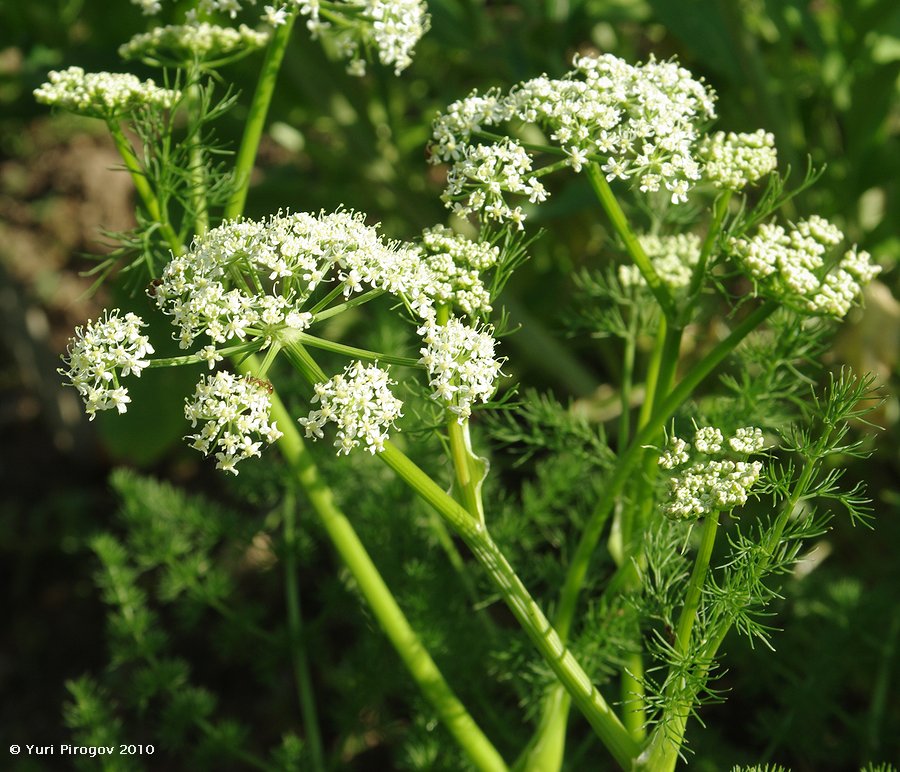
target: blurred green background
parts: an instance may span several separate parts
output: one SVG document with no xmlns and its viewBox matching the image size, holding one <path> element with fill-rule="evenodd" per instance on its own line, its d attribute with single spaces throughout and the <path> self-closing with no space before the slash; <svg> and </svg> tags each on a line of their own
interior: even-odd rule
<svg viewBox="0 0 900 772">
<path fill-rule="evenodd" d="M 817 213 L 832 219 L 886 268 L 868 291 L 865 308 L 843 326 L 827 365 L 875 371 L 887 397 L 875 420 L 882 427 L 871 460 L 849 470 L 849 478 L 868 481 L 878 517 L 875 534 L 845 528 L 826 540 L 829 554 L 814 571 L 797 579 L 776 623 L 776 656 L 734 640 L 720 687 L 729 690 L 727 703 L 705 710 L 706 731 L 692 733 L 692 768 L 716 770 L 733 763 L 779 762 L 800 770 L 843 770 L 868 760 L 900 762 L 900 609 L 898 404 L 900 193 L 900 8 L 896 0 L 562 0 L 502 2 L 431 1 L 432 26 L 402 78 L 375 66 L 364 80 L 352 78 L 299 28 L 287 54 L 248 207 L 251 216 L 291 210 L 331 210 L 340 205 L 368 212 L 393 237 L 412 237 L 423 227 L 444 220 L 440 172 L 426 163 L 425 146 L 433 113 L 472 90 L 567 71 L 573 52 L 590 49 L 610 52 L 633 61 L 674 56 L 718 91 L 719 129 L 749 131 L 762 127 L 775 133 L 783 167 L 828 166 L 817 186 L 796 201 L 797 215 Z M 230 488 L 182 446 L 181 397 L 191 387 L 191 374 L 152 371 L 135 386 L 134 408 L 122 419 L 86 421 L 72 392 L 62 390 L 56 368 L 70 331 L 111 301 L 140 305 L 144 299 L 115 296 L 111 287 L 87 297 L 89 254 L 104 253 L 102 229 L 126 230 L 134 218 L 130 187 L 100 123 L 49 113 L 30 97 L 49 69 L 78 64 L 90 70 L 122 70 L 116 47 L 148 22 L 130 5 L 55 0 L 27 3 L 7 1 L 0 6 L 0 409 L 4 447 L 0 464 L 0 578 L 7 606 L 0 632 L 0 742 L 60 742 L 69 737 L 63 724 L 64 682 L 105 664 L 103 609 L 91 580 L 94 560 L 84 546 L 88 535 L 111 524 L 117 501 L 106 483 L 112 467 L 127 464 L 227 500 Z M 595 262 L 601 239 L 590 192 L 582 180 L 568 180 L 528 221 L 548 229 L 502 299 L 527 332 L 505 339 L 515 377 L 591 406 L 618 374 L 613 351 L 567 335 L 564 319 L 572 272 Z M 259 58 L 251 58 L 226 73 L 245 95 L 253 89 Z M 246 99 L 219 128 L 224 140 L 235 143 L 246 106 Z M 363 752 L 347 768 L 379 769 Z"/>
</svg>

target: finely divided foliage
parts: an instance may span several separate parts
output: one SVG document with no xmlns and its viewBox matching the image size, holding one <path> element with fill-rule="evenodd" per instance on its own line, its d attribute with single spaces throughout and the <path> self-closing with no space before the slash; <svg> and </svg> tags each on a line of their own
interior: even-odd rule
<svg viewBox="0 0 900 772">
<path fill-rule="evenodd" d="M 779 592 L 775 579 L 795 565 L 803 540 L 820 534 L 830 502 L 864 520 L 868 505 L 861 489 L 840 490 L 841 471 L 824 467 L 828 455 L 861 453 L 848 428 L 864 414 L 870 383 L 841 374 L 822 397 L 803 391 L 827 325 L 846 316 L 881 269 L 822 216 L 779 225 L 775 213 L 788 199 L 771 132 L 711 132 L 716 94 L 674 60 L 630 64 L 612 55 L 577 54 L 570 72 L 471 95 L 450 105 L 433 123 L 430 161 L 448 166 L 443 201 L 458 218 L 423 230 L 418 241 L 390 240 L 360 211 L 279 212 L 260 220 L 241 217 L 266 110 L 293 23 L 300 19 L 363 76 L 368 52 L 398 73 L 411 65 L 414 46 L 431 24 L 422 0 L 291 0 L 263 7 L 234 0 L 201 0 L 177 23 L 139 34 L 121 47 L 123 57 L 174 68 L 185 93 L 128 75 L 63 70 L 34 92 L 40 102 L 106 121 L 141 199 L 140 228 L 167 243 L 167 263 L 158 273 L 148 252 L 151 301 L 170 322 L 182 356 L 157 358 L 141 317 L 115 310 L 75 331 L 63 369 L 92 418 L 103 409 L 125 413 L 131 399 L 121 380 L 151 367 L 200 365 L 205 371 L 184 406 L 189 443 L 230 473 L 274 443 L 287 463 L 270 454 L 250 470 L 266 469 L 266 495 L 282 498 L 283 513 L 257 527 L 267 537 L 272 521 L 284 528 L 278 564 L 285 570 L 292 659 L 315 770 L 325 770 L 300 627 L 294 495 L 300 489 L 323 529 L 309 532 L 330 540 L 358 591 L 436 716 L 470 768 L 505 771 L 506 762 L 460 700 L 413 630 L 353 528 L 353 507 L 377 499 L 379 514 L 419 510 L 369 473 L 363 447 L 441 516 L 428 526 L 459 575 L 470 606 L 483 608 L 479 588 L 447 527 L 464 543 L 525 633 L 486 614 L 477 663 L 492 662 L 541 713 L 530 741 L 509 717 L 509 734 L 522 740 L 516 770 L 557 772 L 563 767 L 569 704 L 578 709 L 619 767 L 656 772 L 675 769 L 690 718 L 708 695 L 720 648 L 732 627 L 762 638 L 769 633 L 757 619 Z M 545 176 L 566 170 L 586 174 L 613 234 L 582 283 L 597 290 L 583 309 L 582 346 L 612 335 L 619 399 L 589 399 L 590 420 L 543 394 L 504 390 L 496 337 L 507 325 L 498 294 L 523 258 L 527 217 L 548 198 Z M 234 174 L 211 175 L 207 161 L 216 150 L 206 125 L 226 110 L 210 110 L 207 97 L 221 65 L 269 46 Z M 517 473 L 489 475 L 489 459 L 480 455 L 475 408 L 488 408 L 493 439 L 519 457 Z M 337 490 L 330 490 L 307 443 L 331 432 L 346 475 Z M 556 611 L 549 621 L 507 557 L 528 544 L 524 560 Z M 116 542 L 100 538 L 96 550 L 121 586 L 127 561 Z M 165 149 L 184 141 L 191 164 L 172 170 L 172 156 L 146 149 L 155 140 Z M 160 666 L 153 651 L 141 648 L 146 629 L 125 621 L 150 668 Z M 385 318 L 397 333 L 378 337 L 355 321 Z M 529 642 L 543 659 L 541 665 L 509 666 Z M 311 351 L 351 360 L 331 377 Z M 548 368 L 580 369 L 574 355 L 553 351 Z M 730 395 L 717 394 L 711 374 L 725 362 Z M 609 701 L 587 673 L 601 674 L 620 694 Z M 489 530 L 507 513 L 507 533 L 502 551 Z M 118 123 L 129 120 L 145 147 L 136 150 Z M 220 27 L 217 20 L 254 15 L 253 26 Z M 161 181 L 179 174 L 186 192 L 174 197 Z M 720 337 L 709 346 L 699 333 L 711 318 Z M 148 16 L 162 12 L 163 2 L 134 0 Z M 417 566 L 404 565 L 402 576 L 419 592 Z M 371 476 L 374 488 L 354 487 L 359 468 Z M 135 587 L 112 598 L 146 602 Z M 633 223 L 617 201 L 638 201 Z M 609 565 L 592 571 L 591 557 L 600 551 Z M 701 387 L 716 399 L 693 400 Z M 389 534 L 397 518 L 379 519 Z"/>
</svg>

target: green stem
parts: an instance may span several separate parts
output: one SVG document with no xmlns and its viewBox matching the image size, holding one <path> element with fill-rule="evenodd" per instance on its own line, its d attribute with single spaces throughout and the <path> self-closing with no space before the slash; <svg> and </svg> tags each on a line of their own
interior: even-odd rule
<svg viewBox="0 0 900 772">
<path fill-rule="evenodd" d="M 588 722 L 619 765 L 624 769 L 630 769 L 640 747 L 633 739 L 564 643 L 528 592 L 497 546 L 484 531 L 478 538 L 467 540 L 470 548 L 496 584 L 509 608 Z"/>
<path fill-rule="evenodd" d="M 484 475 L 484 461 L 475 456 L 472 448 L 468 420 L 460 422 L 452 412 L 447 411 L 447 429 L 451 453 L 451 457 L 463 503 L 468 512 L 485 527 L 485 516 L 481 492 L 481 486 Z M 436 313 L 436 320 L 439 325 L 446 325 L 450 316 L 450 308 L 446 305 L 440 305 Z"/>
<path fill-rule="evenodd" d="M 689 652 L 691 634 L 701 599 L 703 586 L 707 573 L 715 541 L 719 523 L 719 512 L 713 512 L 706 517 L 703 528 L 701 541 L 689 581 L 686 598 L 678 621 L 674 647 L 677 655 L 684 657 Z"/>
<path fill-rule="evenodd" d="M 676 306 L 669 290 L 657 273 L 650 260 L 628 223 L 627 219 L 599 166 L 592 162 L 585 166 L 588 178 L 615 231 L 622 240 L 626 250 L 641 273 L 665 315 L 669 318 L 676 318 Z"/>
<path fill-rule="evenodd" d="M 503 759 L 475 722 L 449 686 L 435 663 L 410 625 L 347 518 L 334 501 L 332 492 L 322 478 L 292 417 L 275 392 L 271 396 L 271 415 L 284 435 L 278 441 L 282 455 L 292 468 L 339 556 L 350 572 L 373 614 L 423 694 L 456 741 L 477 769 L 502 772 L 507 769 Z M 253 374 L 257 363 L 254 358 L 248 358 L 238 368 L 242 373 Z M 287 345 L 286 352 L 290 353 L 296 347 Z"/>
<path fill-rule="evenodd" d="M 621 411 L 617 441 L 617 447 L 623 449 L 627 446 L 630 436 L 631 400 L 637 337 L 636 321 L 637 315 L 633 313 L 629 326 L 629 333 L 625 340 L 620 393 Z"/>
<path fill-rule="evenodd" d="M 643 445 L 652 442 L 658 431 L 695 389 L 747 335 L 764 322 L 777 309 L 778 304 L 770 301 L 759 307 L 732 331 L 730 335 L 711 350 L 665 398 L 661 398 L 659 406 L 636 435 L 627 449 L 620 457 L 605 488 L 604 497 L 595 508 L 584 529 L 568 568 L 554 621 L 561 638 L 566 641 L 571 628 L 578 599 L 591 559 L 619 494 L 643 456 Z M 608 585 L 604 595 L 611 591 L 620 591 L 640 581 L 639 569 L 633 559 L 627 559 L 620 567 Z M 559 704 L 559 685 L 549 690 L 544 702 L 545 718 L 547 710 Z M 565 720 L 542 720 L 542 726 L 554 727 L 558 732 L 564 732 Z M 543 772 L 560 768 L 559 763 L 527 767 L 535 772 Z M 561 741 L 558 737 L 556 742 L 547 742 L 548 747 L 558 746 Z"/>
<path fill-rule="evenodd" d="M 694 268 L 686 296 L 687 300 L 684 307 L 685 315 L 690 313 L 694 307 L 693 302 L 700 290 L 705 276 L 708 262 L 719 236 L 732 196 L 732 191 L 726 190 L 715 200 L 713 218 L 707 233 L 697 263 Z M 682 318 L 682 326 L 688 322 L 687 318 Z"/>
<path fill-rule="evenodd" d="M 151 187 L 131 144 L 125 136 L 120 125 L 114 120 L 109 120 L 107 124 L 116 147 L 139 195 L 151 219 L 159 225 L 159 229 L 174 254 L 179 256 L 184 250 L 183 245 L 160 206 L 158 199 Z M 156 276 L 152 264 L 150 264 L 150 274 Z"/>
<path fill-rule="evenodd" d="M 244 132 L 237 156 L 234 171 L 235 189 L 225 208 L 224 220 L 240 217 L 243 213 L 249 188 L 251 173 L 254 165 L 278 75 L 297 15 L 295 11 L 289 14 L 285 22 L 276 29 L 266 52 L 256 89 L 249 110 Z"/>
<path fill-rule="evenodd" d="M 296 339 L 308 346 L 356 358 L 376 361 L 408 367 L 422 367 L 417 359 L 390 355 L 337 343 L 301 332 L 296 334 Z"/>
<path fill-rule="evenodd" d="M 680 701 L 674 711 L 674 715 L 666 716 L 654 732 L 636 768 L 648 772 L 671 772 L 675 767 L 691 713 L 693 698 Z M 817 469 L 817 460 L 808 460 L 788 500 L 782 508 L 764 545 L 766 556 L 755 565 L 757 579 L 765 572 L 783 535 L 784 529 L 808 490 Z M 718 651 L 731 628 L 734 619 L 726 619 L 720 625 L 718 630 L 711 637 L 697 659 L 699 663 L 694 679 L 695 685 L 693 692 L 695 696 L 707 681 Z M 679 637 L 689 639 L 690 629 Z M 824 447 L 824 437 L 817 447 Z M 679 618 L 679 632 L 683 624 Z M 816 453 L 813 458 L 818 459 L 820 454 Z"/>
<path fill-rule="evenodd" d="M 202 106 L 202 98 L 197 81 L 200 73 L 195 73 L 189 76 L 190 80 L 187 102 L 189 119 L 189 126 L 188 133 L 190 145 L 190 197 L 194 218 L 194 230 L 196 237 L 205 234 L 209 226 L 209 222 L 207 202 L 207 191 L 206 168 L 201 135 L 201 117 L 198 112 Z"/>
<path fill-rule="evenodd" d="M 312 768 L 317 772 L 325 772 L 326 767 L 315 699 L 313 692 L 309 666 L 302 628 L 302 617 L 298 584 L 298 574 L 296 548 L 296 504 L 293 493 L 290 489 L 286 494 L 283 510 L 283 525 L 285 549 L 284 558 L 284 568 L 285 592 L 288 616 L 288 626 L 295 682 L 300 703 L 306 740 L 310 750 Z"/>
<path fill-rule="evenodd" d="M 375 289 L 363 293 L 345 302 L 314 313 L 314 321 L 318 322 L 339 314 L 345 311 L 363 304 L 384 294 L 385 290 Z"/>
<path fill-rule="evenodd" d="M 638 751 L 638 747 L 613 711 L 603 698 L 519 579 L 481 523 L 450 497 L 424 472 L 390 442 L 386 442 L 384 451 L 377 455 L 421 497 L 435 508 L 466 543 L 487 572 L 520 624 L 612 755 L 623 768 L 628 768 Z"/>
<path fill-rule="evenodd" d="M 415 492 L 435 509 L 466 543 L 488 573 L 511 610 L 598 735 L 619 763 L 627 768 L 639 750 L 637 745 L 548 621 L 488 534 L 482 522 L 451 497 L 420 468 L 391 442 L 387 441 L 378 456 Z M 326 375 L 299 342 L 286 343 L 286 351 L 302 373 L 314 381 L 328 380 Z"/>
</svg>

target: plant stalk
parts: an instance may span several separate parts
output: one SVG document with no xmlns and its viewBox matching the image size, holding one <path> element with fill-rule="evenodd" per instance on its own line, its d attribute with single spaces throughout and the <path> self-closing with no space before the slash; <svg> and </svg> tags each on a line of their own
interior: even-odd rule
<svg viewBox="0 0 900 772">
<path fill-rule="evenodd" d="M 600 167 L 592 161 L 584 167 L 593 188 L 614 229 L 621 239 L 628 253 L 644 278 L 666 317 L 672 319 L 676 318 L 676 305 L 668 288 L 661 279 L 628 223 L 627 219 Z"/>
<path fill-rule="evenodd" d="M 271 394 L 271 413 L 283 435 L 278 441 L 281 452 L 293 470 L 342 561 L 347 567 L 375 617 L 423 694 L 460 747 L 477 769 L 492 772 L 503 772 L 507 767 L 501 756 L 481 730 L 447 683 L 436 664 L 415 633 L 358 537 L 350 522 L 335 502 L 331 490 L 323 480 L 293 419 L 277 394 Z M 255 360 L 251 357 L 238 367 L 244 373 L 254 373 Z"/>
<path fill-rule="evenodd" d="M 254 95 L 249 110 L 244 132 L 237 156 L 234 169 L 235 188 L 225 208 L 224 219 L 235 219 L 243 214 L 249 188 L 251 173 L 254 165 L 278 75 L 297 15 L 296 10 L 289 14 L 285 22 L 277 28 L 267 49 Z"/>
</svg>

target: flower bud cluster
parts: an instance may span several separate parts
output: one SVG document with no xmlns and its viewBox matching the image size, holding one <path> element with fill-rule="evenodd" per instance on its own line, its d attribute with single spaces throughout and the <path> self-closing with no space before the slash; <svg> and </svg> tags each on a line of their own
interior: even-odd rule
<svg viewBox="0 0 900 772">
<path fill-rule="evenodd" d="M 174 66 L 191 62 L 226 59 L 240 53 L 262 48 L 267 44 L 271 36 L 269 32 L 255 30 L 243 24 L 236 28 L 218 26 L 204 21 L 192 24 L 160 26 L 145 33 L 137 34 L 119 48 L 119 55 L 125 59 L 135 59 Z"/>
<path fill-rule="evenodd" d="M 434 275 L 432 299 L 439 304 L 454 304 L 470 317 L 482 313 L 488 313 L 492 310 L 490 293 L 484 285 L 481 273 L 495 266 L 499 260 L 500 248 L 487 243 L 472 241 L 446 227 L 437 226 L 423 231 L 422 242 L 425 253 L 423 260 Z"/>
<path fill-rule="evenodd" d="M 699 260 L 701 249 L 701 239 L 693 232 L 680 234 L 659 236 L 651 234 L 638 235 L 638 240 L 660 278 L 669 288 L 676 291 L 687 287 L 690 283 L 694 268 Z M 646 282 L 636 264 L 620 265 L 618 272 L 619 280 L 623 287 L 646 286 Z"/>
<path fill-rule="evenodd" d="M 714 427 L 700 427 L 695 431 L 694 448 L 697 453 L 707 457 L 688 466 L 690 445 L 678 437 L 671 437 L 658 460 L 660 466 L 673 472 L 669 482 L 667 499 L 662 508 L 663 514 L 674 520 L 691 520 L 745 504 L 749 492 L 758 479 L 762 468 L 762 463 L 758 461 L 750 462 L 726 457 L 729 452 L 722 432 Z M 763 450 L 764 440 L 761 430 L 755 427 L 745 427 L 737 430 L 726 442 L 731 454 L 745 457 Z"/>
<path fill-rule="evenodd" d="M 738 191 L 777 169 L 777 157 L 773 134 L 760 129 L 753 133 L 717 132 L 700 143 L 699 156 L 703 164 L 703 173 L 716 187 Z"/>
<path fill-rule="evenodd" d="M 881 271 L 881 267 L 870 264 L 870 255 L 853 247 L 833 266 L 826 264 L 826 254 L 845 238 L 841 231 L 822 217 L 812 216 L 807 220 L 801 221 L 789 230 L 777 224 L 762 224 L 753 238 L 732 239 L 730 245 L 731 251 L 750 274 L 765 295 L 775 297 L 803 312 L 818 315 L 826 315 L 842 318 L 849 310 L 865 285 Z"/>
<path fill-rule="evenodd" d="M 152 80 L 140 81 L 135 75 L 109 72 L 87 73 L 80 67 L 74 66 L 62 71 L 51 71 L 48 75 L 49 80 L 33 92 L 38 102 L 62 108 L 78 114 L 106 119 L 127 113 L 146 106 L 169 110 L 181 99 L 180 91 L 157 87 Z"/>
<path fill-rule="evenodd" d="M 611 55 L 574 57 L 574 69 L 560 80 L 544 76 L 521 83 L 504 95 L 495 89 L 481 96 L 475 91 L 466 99 L 453 103 L 433 124 L 432 162 L 453 162 L 445 195 L 447 205 L 464 214 L 477 209 L 490 218 L 505 220 L 518 210 L 498 202 L 501 193 L 525 194 L 533 203 L 547 198 L 542 186 L 536 190 L 531 160 L 519 144 L 507 138 L 485 149 L 471 141 L 478 132 L 514 120 L 538 124 L 565 153 L 570 166 L 577 172 L 591 159 L 599 162 L 608 179 L 630 180 L 643 192 L 667 191 L 673 203 L 685 202 L 691 186 L 701 177 L 701 168 L 693 154 L 700 126 L 714 116 L 714 93 L 675 62 L 650 61 L 635 67 Z M 482 198 L 471 192 L 461 205 L 461 179 L 483 190 Z"/>
<path fill-rule="evenodd" d="M 118 310 L 114 310 L 95 322 L 91 321 L 84 327 L 76 328 L 75 335 L 71 341 L 64 360 L 68 368 L 59 371 L 68 377 L 83 399 L 86 411 L 92 421 L 98 411 L 116 409 L 120 414 L 125 412 L 130 401 L 127 389 L 120 385 L 119 378 L 133 374 L 138 377 L 149 362 L 146 357 L 155 351 L 148 338 L 140 333 L 140 329 L 146 325 L 140 317 L 130 312 L 121 317 Z"/>
<path fill-rule="evenodd" d="M 186 400 L 184 413 L 193 428 L 202 423 L 200 431 L 187 437 L 193 447 L 206 455 L 215 454 L 217 468 L 237 474 L 236 464 L 249 457 L 258 456 L 264 440 L 268 445 L 282 436 L 274 421 L 269 421 L 271 402 L 266 384 L 251 378 L 242 378 L 225 371 L 218 371 L 214 375 L 206 376 L 198 383 L 193 397 Z"/>
<path fill-rule="evenodd" d="M 384 450 L 384 443 L 388 438 L 388 431 L 401 416 L 402 402 L 391 393 L 390 386 L 396 383 L 390 379 L 388 372 L 375 365 L 364 366 L 362 362 L 356 361 L 346 367 L 343 373 L 335 376 L 329 382 L 316 384 L 312 403 L 320 403 L 320 408 L 309 412 L 308 416 L 297 420 L 305 429 L 306 436 L 320 438 L 324 436 L 323 427 L 330 421 L 337 425 L 337 437 L 334 444 L 339 454 L 347 454 L 364 442 L 367 450 L 373 454 Z"/>
<path fill-rule="evenodd" d="M 494 381 L 500 373 L 502 361 L 495 358 L 495 348 L 496 342 L 488 330 L 467 325 L 452 316 L 445 324 L 441 325 L 429 319 L 418 331 L 426 345 L 419 351 L 422 355 L 419 361 L 426 367 L 430 384 L 433 389 L 432 398 L 445 404 L 450 411 L 457 415 L 460 424 L 470 417 L 473 403 L 487 402 L 495 391 Z"/>
</svg>

